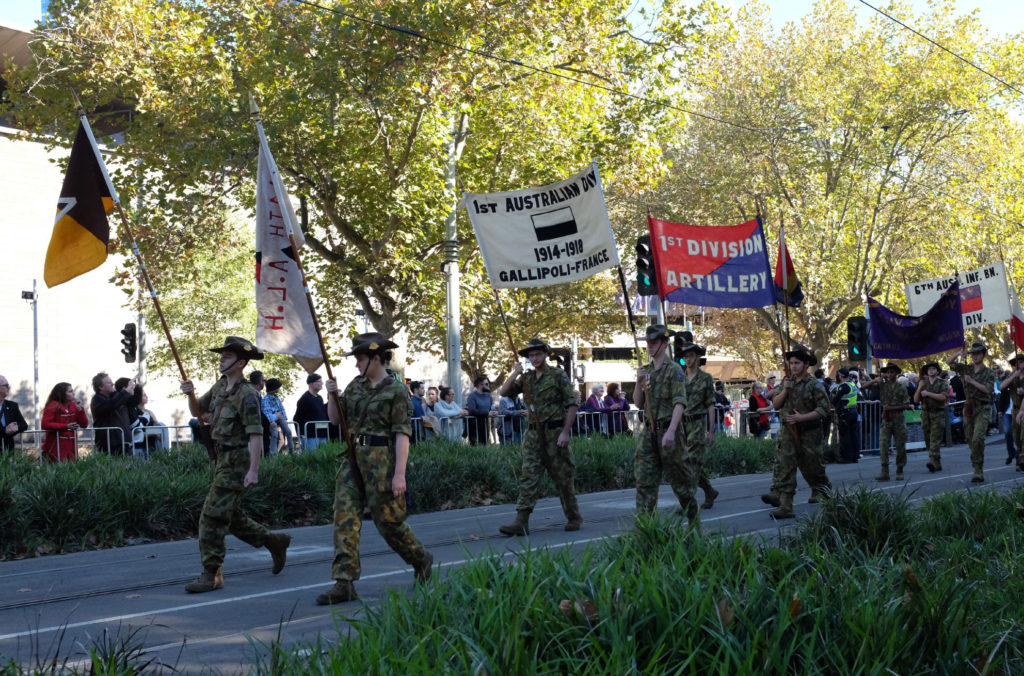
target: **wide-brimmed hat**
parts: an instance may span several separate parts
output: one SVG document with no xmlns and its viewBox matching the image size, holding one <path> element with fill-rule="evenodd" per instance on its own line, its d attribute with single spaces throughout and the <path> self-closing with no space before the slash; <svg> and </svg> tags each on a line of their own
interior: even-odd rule
<svg viewBox="0 0 1024 676">
<path fill-rule="evenodd" d="M 537 350 L 541 350 L 550 355 L 551 353 L 551 349 L 542 339 L 534 337 L 536 338 L 531 338 L 526 347 L 518 351 L 519 356 L 529 357 L 529 352 Z"/>
<path fill-rule="evenodd" d="M 263 359 L 263 353 L 248 340 L 244 338 L 235 336 L 226 336 L 223 346 L 215 348 L 209 348 L 209 351 L 220 353 L 227 351 L 233 352 L 242 359 L 251 360 L 259 360 Z"/>
<path fill-rule="evenodd" d="M 653 324 L 646 328 L 644 340 L 648 341 L 657 340 L 668 340 L 673 334 L 666 326 L 659 324 Z"/>
<path fill-rule="evenodd" d="M 688 331 L 681 331 L 674 334 L 682 340 L 682 345 L 678 348 L 681 354 L 691 351 L 695 351 L 700 356 L 706 355 L 706 348 L 694 342 L 692 333 Z"/>
<path fill-rule="evenodd" d="M 281 388 L 282 384 L 280 380 L 276 378 L 271 378 L 266 380 L 265 386 L 268 394 L 275 392 Z"/>
<path fill-rule="evenodd" d="M 788 351 L 784 355 L 787 360 L 794 357 L 804 362 L 809 366 L 814 366 L 819 362 L 813 352 L 802 346 L 801 346 L 796 349 Z"/>
<path fill-rule="evenodd" d="M 392 349 L 397 348 L 398 344 L 385 338 L 383 335 L 377 332 L 358 334 L 353 339 L 353 344 L 351 350 L 342 354 L 342 356 L 351 356 L 364 353 L 369 354 L 381 352 Z"/>
<path fill-rule="evenodd" d="M 972 344 L 972 345 L 968 353 L 972 354 L 977 353 L 987 353 L 988 349 L 984 343 L 980 342 L 976 342 Z"/>
<path fill-rule="evenodd" d="M 1024 355 L 1019 353 L 1007 360 L 1010 366 L 1015 367 L 1017 363 L 1024 359 Z"/>
<path fill-rule="evenodd" d="M 923 371 L 927 372 L 931 367 L 935 367 L 937 371 L 941 372 L 944 369 L 940 366 L 938 362 L 929 362 L 922 367 Z"/>
<path fill-rule="evenodd" d="M 891 361 L 879 370 L 883 373 L 890 371 L 895 371 L 897 374 L 902 373 L 901 367 Z"/>
</svg>

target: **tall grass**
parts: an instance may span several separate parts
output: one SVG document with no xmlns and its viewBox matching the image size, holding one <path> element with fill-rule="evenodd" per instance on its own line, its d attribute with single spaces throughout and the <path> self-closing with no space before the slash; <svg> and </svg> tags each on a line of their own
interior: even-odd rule
<svg viewBox="0 0 1024 676">
<path fill-rule="evenodd" d="M 202 448 L 192 445 L 179 451 L 154 454 L 148 461 L 95 454 L 74 463 L 38 465 L 22 455 L 7 453 L 0 458 L 0 558 L 31 556 L 113 546 L 149 539 L 171 539 L 196 536 L 199 515 L 211 478 L 211 467 Z M 519 446 L 467 446 L 444 441 L 417 444 L 412 451 L 408 469 L 411 509 L 414 513 L 513 501 L 517 498 L 521 456 Z M 259 485 L 246 491 L 244 507 L 253 518 L 274 528 L 330 523 L 341 446 L 334 444 L 303 454 L 264 458 L 261 464 Z M 574 439 L 577 491 L 583 493 L 633 487 L 633 457 L 635 441 L 626 435 L 612 438 Z M 709 453 L 706 465 L 711 476 L 767 469 L 774 450 L 771 442 L 751 439 L 725 439 Z M 542 487 L 545 495 L 555 496 L 554 486 L 547 479 Z"/>
</svg>

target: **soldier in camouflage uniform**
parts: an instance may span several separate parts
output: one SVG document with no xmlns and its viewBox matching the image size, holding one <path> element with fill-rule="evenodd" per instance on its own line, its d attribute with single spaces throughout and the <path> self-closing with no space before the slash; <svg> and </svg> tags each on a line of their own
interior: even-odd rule
<svg viewBox="0 0 1024 676">
<path fill-rule="evenodd" d="M 704 509 L 711 508 L 719 493 L 712 487 L 703 470 L 703 459 L 714 438 L 714 411 L 715 401 L 714 378 L 700 368 L 707 349 L 694 342 L 690 332 L 684 331 L 678 334 L 683 341 L 678 347 L 685 364 L 685 413 L 682 420 L 684 443 L 684 464 L 688 466 L 692 463 L 697 466 L 697 475 L 691 495 L 695 495 L 697 485 L 705 492 L 705 502 L 700 506 Z"/>
<path fill-rule="evenodd" d="M 880 449 L 881 471 L 875 481 L 890 481 L 889 464 L 889 452 L 891 441 L 895 440 L 896 450 L 896 480 L 904 480 L 903 469 L 907 461 L 906 450 L 907 432 L 904 411 L 912 407 L 909 394 L 906 387 L 896 380 L 902 369 L 894 363 L 890 363 L 880 370 L 884 376 L 862 384 L 863 387 L 879 384 L 879 398 L 882 405 L 882 419 L 880 427 Z"/>
<path fill-rule="evenodd" d="M 1009 360 L 1009 364 L 1013 368 L 1013 372 L 1001 382 L 1001 389 L 1010 393 L 1012 405 L 1012 432 L 1014 441 L 1018 450 L 1018 455 L 1016 467 L 1017 471 L 1024 471 L 1024 452 L 1020 451 L 1024 448 L 1024 408 L 1021 403 L 1024 399 L 1024 355 L 1018 354 Z"/>
<path fill-rule="evenodd" d="M 808 370 L 818 362 L 816 356 L 802 347 L 785 353 L 790 373 L 783 381 L 782 387 L 773 390 L 773 406 L 779 413 L 782 424 L 779 431 L 777 461 L 773 486 L 777 491 L 779 506 L 769 514 L 777 519 L 794 517 L 793 500 L 797 485 L 796 476 L 798 465 L 807 470 L 803 473 L 811 485 L 812 494 L 808 502 L 815 503 L 832 488 L 825 471 L 823 456 L 823 441 L 821 420 L 827 416 L 831 405 L 824 387 Z"/>
<path fill-rule="evenodd" d="M 561 368 L 546 364 L 551 350 L 542 340 L 534 338 L 519 354 L 528 358 L 534 369 L 524 375 L 522 364 L 517 362 L 510 376 L 499 389 L 499 396 L 516 398 L 521 392 L 526 405 L 528 426 L 522 437 L 522 464 L 515 522 L 500 526 L 499 531 L 506 536 L 523 536 L 529 533 L 529 517 L 536 504 L 544 471 L 549 473 L 558 491 L 563 511 L 567 519 L 565 531 L 576 531 L 581 528 L 582 520 L 574 490 L 574 461 L 569 446 L 570 435 L 578 407 L 569 377 Z"/>
<path fill-rule="evenodd" d="M 987 346 L 977 341 L 970 349 L 971 365 L 958 360 L 966 354 L 962 349 L 949 363 L 951 368 L 960 375 L 965 387 L 966 397 L 963 415 L 965 432 L 971 452 L 971 460 L 974 471 L 971 481 L 976 484 L 984 481 L 983 469 L 985 440 L 992 414 L 992 400 L 994 395 L 995 375 L 992 369 L 983 364 L 987 351 Z"/>
<path fill-rule="evenodd" d="M 920 379 L 913 399 L 914 403 L 922 405 L 922 426 L 929 459 L 926 466 L 930 472 L 942 471 L 940 445 L 944 437 L 947 417 L 945 406 L 948 399 L 949 382 L 939 377 L 940 369 L 938 362 L 930 362 L 923 367 L 924 374 Z"/>
<path fill-rule="evenodd" d="M 199 546 L 204 572 L 184 588 L 191 593 L 203 593 L 223 588 L 222 567 L 225 555 L 225 538 L 228 532 L 254 547 L 266 547 L 272 555 L 272 573 L 277 574 L 283 569 L 291 536 L 272 532 L 247 516 L 242 507 L 243 489 L 257 484 L 263 437 L 259 393 L 242 375 L 249 360 L 262 359 L 263 355 L 246 339 L 228 335 L 222 347 L 210 349 L 220 354 L 220 378 L 210 391 L 197 399 L 193 395 L 188 399 L 193 416 L 203 419 L 210 415 L 211 434 L 217 454 L 214 478 L 201 513 L 199 527 Z M 194 394 L 194 385 L 189 379 L 181 383 L 181 391 L 187 395 Z"/>
<path fill-rule="evenodd" d="M 668 356 L 670 332 L 664 325 L 651 325 L 646 330 L 645 338 L 651 362 L 639 369 L 633 395 L 637 408 L 644 410 L 644 428 L 638 432 L 635 456 L 636 508 L 638 513 L 653 513 L 657 506 L 658 488 L 664 473 L 683 510 L 691 520 L 696 517 L 695 488 L 700 469 L 693 455 L 684 457 L 685 441 L 681 422 L 686 405 L 686 378 L 681 366 Z"/>
<path fill-rule="evenodd" d="M 352 467 L 351 456 L 343 460 L 336 479 L 334 506 L 334 554 L 331 577 L 336 580 L 334 587 L 317 597 L 316 602 L 321 605 L 343 603 L 357 598 L 353 583 L 361 574 L 359 551 L 363 512 L 368 505 L 378 530 L 389 546 L 413 567 L 415 580 L 425 583 L 431 577 L 433 559 L 405 522 L 407 516 L 406 491 L 406 472 L 411 432 L 411 399 L 407 387 L 389 374 L 386 368 L 396 344 L 377 333 L 365 333 L 353 338 L 353 348 L 343 356 L 355 356 L 359 376 L 352 380 L 339 398 L 336 380 L 326 380 L 326 388 L 329 393 L 328 416 L 331 424 L 341 424 L 343 415 L 355 450 L 356 467 Z"/>
</svg>

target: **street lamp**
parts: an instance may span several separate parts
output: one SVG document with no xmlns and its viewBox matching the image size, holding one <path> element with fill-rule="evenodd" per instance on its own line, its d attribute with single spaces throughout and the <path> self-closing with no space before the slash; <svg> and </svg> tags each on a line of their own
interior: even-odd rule
<svg viewBox="0 0 1024 676">
<path fill-rule="evenodd" d="M 27 301 L 31 304 L 33 312 L 33 331 L 34 353 L 33 405 L 34 425 L 35 429 L 40 429 L 38 398 L 39 364 L 38 341 L 38 314 L 37 310 L 38 296 L 36 291 L 37 285 L 37 280 L 33 279 L 33 287 L 31 291 L 21 291 L 21 298 Z"/>
</svg>

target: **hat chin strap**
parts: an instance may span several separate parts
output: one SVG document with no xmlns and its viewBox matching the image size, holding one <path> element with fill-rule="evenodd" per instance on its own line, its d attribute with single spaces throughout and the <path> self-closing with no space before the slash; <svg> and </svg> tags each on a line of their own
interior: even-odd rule
<svg viewBox="0 0 1024 676">
<path fill-rule="evenodd" d="M 238 362 L 242 360 L 240 356 L 233 352 L 231 354 L 236 357 L 235 360 L 225 367 L 226 366 L 221 366 L 219 370 L 220 374 L 225 374 L 235 366 Z"/>
</svg>

